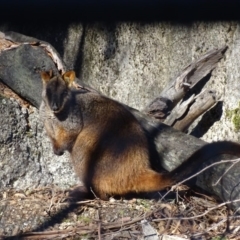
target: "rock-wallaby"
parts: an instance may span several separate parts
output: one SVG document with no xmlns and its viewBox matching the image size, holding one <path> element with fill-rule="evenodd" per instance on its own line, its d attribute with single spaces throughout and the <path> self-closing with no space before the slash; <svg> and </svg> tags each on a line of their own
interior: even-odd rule
<svg viewBox="0 0 240 240">
<path fill-rule="evenodd" d="M 46 131 L 52 143 L 54 154 L 61 155 L 65 151 L 69 151 L 71 156 L 75 171 L 85 185 L 87 189 L 91 188 L 96 195 L 102 199 L 106 199 L 110 196 L 123 196 L 130 193 L 139 193 L 159 191 L 172 185 L 186 174 L 191 168 L 186 169 L 184 165 L 172 173 L 168 174 L 163 173 L 159 173 L 151 169 L 150 162 L 150 156 L 148 140 L 140 124 L 130 111 L 118 102 L 94 92 L 79 88 L 74 87 L 75 73 L 71 70 L 60 76 L 53 76 L 51 72 L 42 72 L 41 75 L 43 83 L 42 102 L 40 108 L 40 113 L 44 123 Z M 196 159 L 205 158 L 224 151 L 229 151 L 229 144 L 231 150 L 237 149 L 238 155 L 240 152 L 240 145 L 229 142 L 224 142 L 219 152 L 219 146 L 212 144 L 210 149 L 207 144 L 204 150 L 196 152 L 188 161 L 192 162 Z"/>
</svg>

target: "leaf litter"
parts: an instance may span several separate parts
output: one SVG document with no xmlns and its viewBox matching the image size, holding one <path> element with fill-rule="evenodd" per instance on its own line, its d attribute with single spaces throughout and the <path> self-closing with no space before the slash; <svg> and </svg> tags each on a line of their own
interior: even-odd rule
<svg viewBox="0 0 240 240">
<path fill-rule="evenodd" d="M 33 190 L 19 191 L 14 189 L 2 191 L 0 195 L 0 239 L 104 239 L 164 239 L 164 236 L 174 236 L 178 239 L 240 239 L 240 220 L 237 212 L 228 208 L 228 204 L 224 204 L 218 203 L 216 199 L 205 194 L 190 189 L 186 187 L 161 201 L 156 199 L 116 199 L 112 198 L 108 201 L 104 201 L 97 199 L 74 202 L 68 201 L 69 190 L 62 190 L 53 185 L 52 187 L 40 188 Z"/>
</svg>

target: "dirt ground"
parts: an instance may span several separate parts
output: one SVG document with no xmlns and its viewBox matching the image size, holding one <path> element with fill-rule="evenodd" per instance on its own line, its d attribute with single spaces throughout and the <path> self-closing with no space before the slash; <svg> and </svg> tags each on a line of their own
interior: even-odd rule
<svg viewBox="0 0 240 240">
<path fill-rule="evenodd" d="M 97 199 L 70 203 L 67 199 L 68 197 L 68 191 L 64 191 L 57 189 L 54 187 L 38 189 L 31 191 L 21 191 L 9 190 L 0 194 L 0 239 L 91 239 L 157 239 L 150 237 L 144 228 L 144 223 L 150 224 L 150 227 L 156 232 L 155 234 L 158 240 L 161 236 L 170 235 L 190 239 L 240 239 L 240 220 L 238 215 L 233 211 L 228 209 L 226 204 L 222 203 L 218 203 L 215 199 L 199 192 L 191 190 L 186 187 L 179 191 L 171 194 L 171 197 L 156 200 L 138 199 L 120 200 L 112 199 L 108 201 L 104 201 Z"/>
</svg>

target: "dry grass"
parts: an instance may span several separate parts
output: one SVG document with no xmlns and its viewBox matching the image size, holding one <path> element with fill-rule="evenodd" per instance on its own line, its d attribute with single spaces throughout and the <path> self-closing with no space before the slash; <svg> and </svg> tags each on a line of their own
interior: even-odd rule
<svg viewBox="0 0 240 240">
<path fill-rule="evenodd" d="M 227 208 L 227 204 L 223 204 L 219 203 L 214 199 L 206 195 L 198 193 L 188 189 L 182 190 L 171 199 L 157 200 L 135 199 L 125 200 L 121 199 L 119 200 L 111 199 L 108 201 L 102 201 L 97 199 L 70 203 L 67 200 L 68 192 L 59 190 L 53 187 L 49 188 L 37 189 L 33 191 L 20 191 L 10 190 L 1 193 L 0 210 L 0 239 L 20 239 L 142 239 L 143 235 L 141 221 L 145 219 L 155 228 L 160 236 L 165 234 L 194 239 L 240 239 L 240 220 L 237 214 Z"/>
</svg>

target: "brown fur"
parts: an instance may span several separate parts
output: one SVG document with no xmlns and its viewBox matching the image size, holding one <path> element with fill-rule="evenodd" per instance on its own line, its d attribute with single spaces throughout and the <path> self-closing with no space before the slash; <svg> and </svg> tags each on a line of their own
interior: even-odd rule
<svg viewBox="0 0 240 240">
<path fill-rule="evenodd" d="M 83 89 L 75 89 L 72 87 L 75 76 L 74 72 L 68 72 L 62 76 L 53 76 L 49 73 L 42 73 L 43 85 L 43 91 L 42 95 L 43 99 L 40 110 L 47 133 L 52 142 L 54 153 L 60 155 L 66 150 L 70 152 L 72 160 L 76 173 L 88 189 L 92 188 L 95 194 L 103 199 L 117 195 L 123 196 L 129 193 L 137 193 L 159 191 L 175 183 L 182 176 L 185 169 L 180 169 L 181 174 L 176 170 L 171 175 L 167 174 L 159 173 L 151 169 L 150 164 L 150 154 L 148 141 L 141 126 L 134 116 L 123 106 L 119 103 L 95 92 L 87 91 Z M 192 162 L 196 158 L 201 160 L 198 152 L 188 160 Z M 236 148 L 240 154 L 239 145 L 235 145 Z"/>
</svg>

